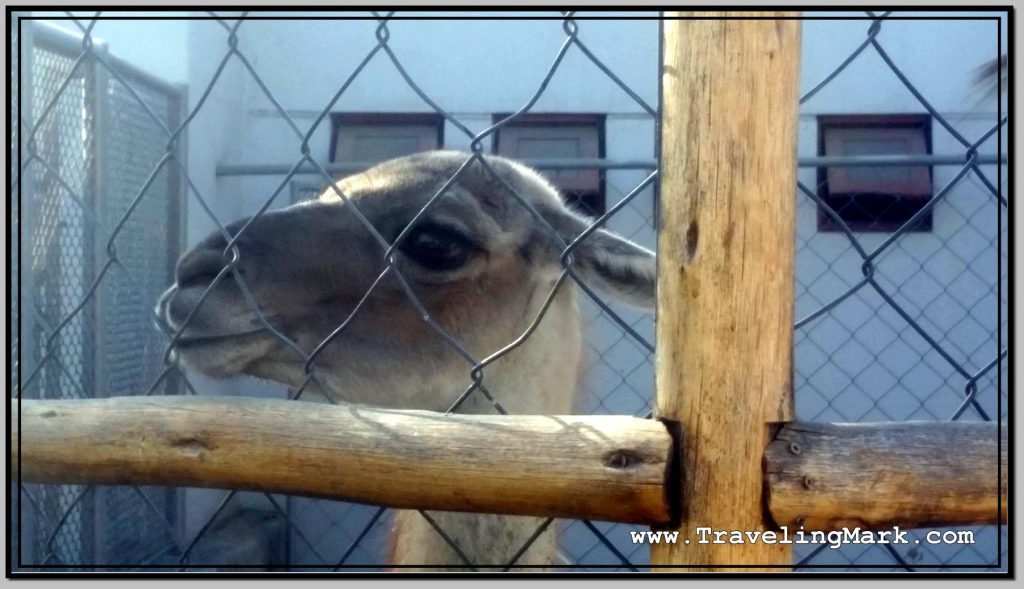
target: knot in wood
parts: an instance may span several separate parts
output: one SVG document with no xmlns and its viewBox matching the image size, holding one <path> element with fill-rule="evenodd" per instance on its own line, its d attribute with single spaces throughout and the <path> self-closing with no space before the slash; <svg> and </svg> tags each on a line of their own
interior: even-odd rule
<svg viewBox="0 0 1024 589">
<path fill-rule="evenodd" d="M 634 453 L 628 450 L 616 450 L 606 455 L 604 459 L 603 464 L 607 467 L 615 469 L 628 469 L 637 465 L 642 462 L 642 459 Z"/>
</svg>

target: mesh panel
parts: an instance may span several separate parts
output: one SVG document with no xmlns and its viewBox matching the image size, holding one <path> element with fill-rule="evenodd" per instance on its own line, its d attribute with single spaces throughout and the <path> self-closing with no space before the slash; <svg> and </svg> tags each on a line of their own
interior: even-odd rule
<svg viewBox="0 0 1024 589">
<path fill-rule="evenodd" d="M 100 294 L 104 314 L 101 329 L 105 362 L 100 389 L 108 396 L 139 394 L 147 389 L 159 374 L 166 341 L 152 326 L 151 317 L 153 303 L 171 279 L 170 269 L 175 261 L 165 239 L 151 239 L 153 234 L 175 236 L 179 231 L 178 219 L 172 216 L 175 193 L 170 177 L 175 166 L 163 166 L 126 221 L 114 242 L 119 268 L 101 283 Z M 111 80 L 107 93 L 108 107 L 105 130 L 104 155 L 105 192 L 98 201 L 104 226 L 113 228 L 139 195 L 139 189 L 163 157 L 166 134 L 119 82 Z M 139 94 L 154 113 L 169 113 L 169 98 L 144 88 Z"/>
<path fill-rule="evenodd" d="M 91 141 L 82 141 L 83 132 L 91 122 L 83 107 L 86 99 L 86 80 L 80 73 L 72 75 L 73 58 L 35 46 L 32 53 L 33 120 L 40 120 L 46 106 L 52 104 L 51 110 L 32 138 L 40 161 L 29 164 L 27 171 L 36 198 L 29 204 L 35 224 L 32 228 L 28 259 L 31 270 L 30 290 L 23 299 L 34 307 L 23 354 L 29 367 L 39 371 L 34 387 L 26 387 L 22 393 L 27 397 L 47 398 L 52 397 L 73 398 L 90 396 L 91 385 L 86 379 L 85 370 L 91 359 L 83 338 L 83 325 L 90 314 L 78 313 L 55 334 L 55 329 L 62 318 L 69 316 L 81 299 L 93 272 L 87 266 L 89 245 L 83 232 L 81 211 L 72 204 L 69 189 L 81 191 L 87 179 L 92 156 Z M 64 521 L 56 532 L 36 526 L 31 527 L 30 541 L 35 555 L 49 554 L 59 563 L 81 563 L 90 561 L 88 537 L 83 525 L 90 515 L 79 499 L 87 492 L 85 487 L 74 485 L 34 487 L 40 509 Z"/>
<path fill-rule="evenodd" d="M 143 112 L 139 102 L 102 71 L 101 65 L 45 37 L 33 39 L 31 50 L 31 133 L 23 162 L 30 187 L 23 210 L 30 221 L 24 236 L 28 280 L 22 285 L 27 323 L 22 354 L 22 392 L 26 398 L 83 398 L 144 393 L 159 375 L 165 341 L 150 321 L 152 303 L 169 280 L 178 233 L 177 198 L 172 169 L 163 168 L 119 231 L 119 240 L 110 251 L 106 243 L 165 152 L 166 126 L 172 123 L 178 98 L 133 79 L 144 102 L 161 117 L 159 124 Z M 43 516 L 25 524 L 23 563 L 59 565 L 91 564 L 134 565 L 163 561 L 174 548 L 172 521 L 177 519 L 175 490 L 159 489 L 147 496 L 138 488 L 25 485 L 22 500 Z"/>
<path fill-rule="evenodd" d="M 137 198 L 142 198 L 129 215 L 114 242 L 118 264 L 102 282 L 96 296 L 102 316 L 97 334 L 103 362 L 97 366 L 99 389 L 105 396 L 138 395 L 147 390 L 160 374 L 166 340 L 153 327 L 151 317 L 153 303 L 171 279 L 172 255 L 179 228 L 173 205 L 178 197 L 171 179 L 174 167 L 162 166 L 150 187 L 140 195 L 139 190 L 165 154 L 166 133 L 161 125 L 172 115 L 173 98 L 145 86 L 137 80 L 128 79 L 144 102 L 137 101 L 120 81 L 109 79 L 105 94 L 103 161 L 104 192 L 97 201 L 103 226 L 114 227 Z M 103 540 L 98 547 L 98 562 L 126 565 L 176 564 L 178 556 L 166 520 L 174 520 L 176 492 L 172 489 L 139 490 L 126 487 L 104 489 L 103 507 L 105 516 Z M 151 119 L 142 105 L 166 117 L 162 122 Z"/>
</svg>

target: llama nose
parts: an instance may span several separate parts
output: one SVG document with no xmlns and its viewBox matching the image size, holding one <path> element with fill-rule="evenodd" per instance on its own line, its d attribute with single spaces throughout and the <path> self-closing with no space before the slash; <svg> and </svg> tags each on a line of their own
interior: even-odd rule
<svg viewBox="0 0 1024 589">
<path fill-rule="evenodd" d="M 179 288 L 185 288 L 191 286 L 201 286 L 208 285 L 221 271 L 227 264 L 227 260 L 223 257 L 223 249 L 204 248 L 192 250 L 181 259 L 176 270 L 176 277 Z"/>
<path fill-rule="evenodd" d="M 228 242 L 218 230 L 205 239 L 181 258 L 176 269 L 176 278 L 179 288 L 185 288 L 189 286 L 207 286 L 228 264 L 232 258 L 231 253 L 224 253 Z M 242 219 L 224 227 L 230 236 L 235 236 L 245 223 L 246 219 Z"/>
</svg>

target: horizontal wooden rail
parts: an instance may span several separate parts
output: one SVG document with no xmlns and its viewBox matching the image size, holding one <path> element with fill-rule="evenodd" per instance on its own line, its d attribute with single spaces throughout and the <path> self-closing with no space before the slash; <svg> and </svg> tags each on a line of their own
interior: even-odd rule
<svg viewBox="0 0 1024 589">
<path fill-rule="evenodd" d="M 769 491 L 768 507 L 776 524 L 815 530 L 861 527 L 870 530 L 893 526 L 961 525 L 1006 522 L 1007 513 L 1007 426 L 994 423 L 958 422 L 912 422 L 904 423 L 849 424 L 793 423 L 783 426 L 765 452 L 765 467 Z M 1001 464 L 1001 478 L 997 472 L 997 464 Z"/>
<path fill-rule="evenodd" d="M 473 416 L 233 397 L 126 397 L 97 400 L 22 400 L 18 438 L 18 401 L 12 401 L 11 464 L 27 483 L 168 485 L 260 490 L 337 499 L 397 507 L 594 519 L 661 526 L 672 520 L 667 495 L 673 492 L 673 436 L 661 422 L 622 416 Z M 865 529 L 1006 522 L 1007 507 L 1007 429 L 1004 423 L 1001 438 L 994 422 L 833 424 L 796 422 L 783 425 L 764 452 L 767 505 L 775 524 L 817 530 L 859 526 Z"/>
<path fill-rule="evenodd" d="M 97 400 L 21 400 L 19 441 L 17 401 L 12 402 L 13 431 L 11 464 L 19 468 L 25 482 L 56 483 L 167 485 L 263 490 L 400 507 L 593 519 L 659 525 L 670 522 L 665 480 L 674 440 L 662 422 L 623 416 L 471 416 L 233 397 L 126 397 Z"/>
</svg>

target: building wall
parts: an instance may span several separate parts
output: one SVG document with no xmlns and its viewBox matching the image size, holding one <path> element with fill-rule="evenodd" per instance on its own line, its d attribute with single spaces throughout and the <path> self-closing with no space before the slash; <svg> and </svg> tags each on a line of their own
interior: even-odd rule
<svg viewBox="0 0 1024 589">
<path fill-rule="evenodd" d="M 97 20 L 92 32 L 94 41 L 106 43 L 115 48 L 115 54 L 122 59 L 169 83 L 185 83 L 189 81 L 189 59 L 184 49 L 187 44 L 191 26 L 187 12 L 150 11 L 143 15 L 137 12 L 104 11 L 101 19 Z M 81 30 L 66 12 L 34 11 L 33 17 L 45 20 L 46 25 L 62 29 L 74 35 L 81 35 Z M 71 11 L 70 15 L 76 17 L 83 26 L 88 26 L 95 13 L 94 11 Z"/>
</svg>

